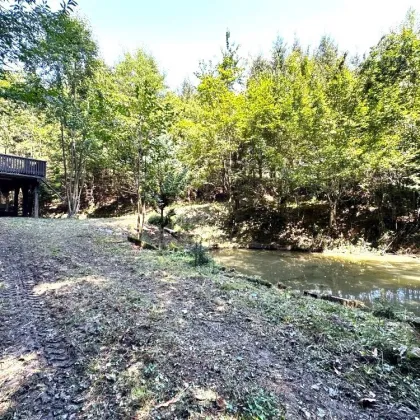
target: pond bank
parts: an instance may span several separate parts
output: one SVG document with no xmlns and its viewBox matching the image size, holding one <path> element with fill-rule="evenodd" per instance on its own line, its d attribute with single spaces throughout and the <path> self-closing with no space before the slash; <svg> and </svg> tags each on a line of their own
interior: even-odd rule
<svg viewBox="0 0 420 420">
<path fill-rule="evenodd" d="M 420 317 L 420 260 L 406 256 L 380 256 L 372 254 L 339 254 L 330 252 L 320 254 L 257 250 L 259 251 L 226 249 L 212 252 L 217 263 L 233 268 L 246 275 L 256 275 L 275 284 L 280 282 L 292 289 L 302 290 L 310 290 L 323 293 L 327 293 L 351 300 L 360 300 L 371 306 L 375 301 L 380 300 L 396 306 L 398 310 L 412 311 Z"/>
</svg>

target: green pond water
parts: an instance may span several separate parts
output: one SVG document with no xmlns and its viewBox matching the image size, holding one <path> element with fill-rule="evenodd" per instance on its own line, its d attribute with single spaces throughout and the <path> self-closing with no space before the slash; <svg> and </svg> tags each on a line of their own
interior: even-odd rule
<svg viewBox="0 0 420 420">
<path fill-rule="evenodd" d="M 394 304 L 399 305 L 420 316 L 420 260 L 408 257 L 390 256 L 369 256 L 318 254 L 272 251 L 236 250 L 227 249 L 214 252 L 213 257 L 216 262 L 227 267 L 235 268 L 238 272 L 249 275 L 256 275 L 275 284 L 280 282 L 295 289 L 304 290 L 317 290 L 345 298 L 361 300 L 368 304 L 372 304 L 375 299 L 382 298 Z"/>
</svg>

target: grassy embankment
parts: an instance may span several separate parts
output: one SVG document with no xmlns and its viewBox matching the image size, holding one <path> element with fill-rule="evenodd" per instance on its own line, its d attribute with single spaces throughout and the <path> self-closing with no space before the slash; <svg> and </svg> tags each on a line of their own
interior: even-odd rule
<svg viewBox="0 0 420 420">
<path fill-rule="evenodd" d="M 57 264 L 59 276 L 54 276 L 36 289 L 77 356 L 79 371 L 78 378 L 84 389 L 84 413 L 94 417 L 108 413 L 113 418 L 276 418 L 368 418 L 372 415 L 381 418 L 411 418 L 420 408 L 420 341 L 418 332 L 408 323 L 376 316 L 372 313 L 306 297 L 294 292 L 257 285 L 218 269 L 212 264 L 193 268 L 191 254 L 180 251 L 141 251 L 124 241 L 125 230 L 131 218 L 79 221 L 16 221 L 15 229 L 21 230 L 22 235 L 40 235 L 38 244 L 30 244 L 51 273 Z"/>
</svg>

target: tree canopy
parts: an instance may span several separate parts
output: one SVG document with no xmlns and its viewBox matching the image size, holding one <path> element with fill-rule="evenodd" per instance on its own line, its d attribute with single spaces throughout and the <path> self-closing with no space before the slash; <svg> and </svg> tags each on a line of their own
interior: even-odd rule
<svg viewBox="0 0 420 420">
<path fill-rule="evenodd" d="M 144 215 L 145 207 L 153 204 L 158 179 L 170 179 L 168 161 L 182 173 L 189 172 L 187 189 L 210 198 L 221 196 L 228 200 L 232 214 L 265 206 L 298 203 L 301 199 L 327 202 L 330 230 L 337 227 L 337 209 L 352 196 L 378 209 L 379 226 L 384 226 L 386 207 L 396 211 L 393 195 L 397 194 L 401 208 L 397 211 L 411 217 L 418 207 L 420 103 L 420 35 L 414 11 L 410 11 L 402 24 L 382 37 L 363 59 L 354 59 L 330 38 L 324 36 L 315 49 L 304 49 L 297 40 L 289 47 L 281 37 L 273 42 L 271 58 L 260 56 L 248 62 L 241 57 L 241 49 L 233 42 L 229 30 L 219 61 L 215 63 L 201 63 L 196 73 L 197 83 L 185 82 L 179 92 L 172 92 L 165 85 L 165 78 L 153 56 L 140 49 L 123 57 L 114 67 L 102 62 L 88 23 L 71 14 L 76 3 L 71 0 L 64 3 L 59 11 L 52 12 L 47 2 L 28 1 L 0 2 L 0 62 L 1 66 L 0 143 L 2 151 L 46 158 L 50 161 L 50 180 L 64 191 L 69 215 L 77 214 L 81 206 L 96 205 L 87 192 L 101 191 L 97 201 L 107 202 L 118 197 L 137 197 L 138 211 Z M 139 231 L 145 221 L 139 219 Z"/>
</svg>

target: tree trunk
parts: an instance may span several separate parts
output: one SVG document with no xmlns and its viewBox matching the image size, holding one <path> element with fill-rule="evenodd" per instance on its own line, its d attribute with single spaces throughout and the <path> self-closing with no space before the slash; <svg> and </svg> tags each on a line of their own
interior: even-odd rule
<svg viewBox="0 0 420 420">
<path fill-rule="evenodd" d="M 68 175 L 67 160 L 65 140 L 64 133 L 64 123 L 63 118 L 60 118 L 60 139 L 62 155 L 64 171 L 64 181 L 65 185 L 66 195 L 68 210 L 68 215 L 70 218 L 73 213 L 72 204 L 70 195 L 69 180 Z"/>
<path fill-rule="evenodd" d="M 337 199 L 333 198 L 334 199 L 330 199 L 330 214 L 329 227 L 331 228 L 335 228 L 337 224 Z"/>
<path fill-rule="evenodd" d="M 382 188 L 376 196 L 376 204 L 378 211 L 377 209 L 378 227 L 379 231 L 378 234 L 381 236 L 385 229 L 384 217 L 383 214 L 383 210 L 384 194 Z"/>
<path fill-rule="evenodd" d="M 162 250 L 164 247 L 164 210 L 162 207 L 160 210 L 160 229 L 159 246 L 159 250 Z"/>
<path fill-rule="evenodd" d="M 145 209 L 145 205 L 142 199 L 142 190 L 140 186 L 138 187 L 137 200 L 137 238 L 140 242 L 141 243 L 143 231 L 144 229 Z"/>
<path fill-rule="evenodd" d="M 142 170 L 143 170 L 142 166 L 143 152 L 140 146 L 138 150 L 137 161 L 137 238 L 142 244 L 142 238 L 144 227 L 145 218 L 146 210 L 146 206 L 145 201 L 143 196 L 142 179 Z"/>
</svg>

